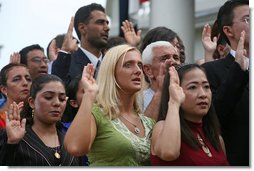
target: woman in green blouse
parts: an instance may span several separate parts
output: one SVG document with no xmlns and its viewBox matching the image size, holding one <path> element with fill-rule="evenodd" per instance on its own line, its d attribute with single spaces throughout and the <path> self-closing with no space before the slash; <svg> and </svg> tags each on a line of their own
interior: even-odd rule
<svg viewBox="0 0 254 171">
<path fill-rule="evenodd" d="M 143 66 L 140 52 L 134 47 L 127 45 L 120 45 L 110 49 L 106 54 L 102 61 L 97 78 L 97 84 L 93 77 L 94 69 L 93 64 L 88 64 L 84 69 L 81 81 L 84 88 L 84 92 L 79 110 L 67 132 L 64 142 L 65 147 L 68 152 L 75 156 L 79 156 L 87 154 L 91 166 L 135 166 L 150 165 L 149 157 L 150 153 L 150 134 L 155 122 L 141 113 L 141 104 L 139 94 L 143 86 L 144 80 L 142 69 Z"/>
</svg>

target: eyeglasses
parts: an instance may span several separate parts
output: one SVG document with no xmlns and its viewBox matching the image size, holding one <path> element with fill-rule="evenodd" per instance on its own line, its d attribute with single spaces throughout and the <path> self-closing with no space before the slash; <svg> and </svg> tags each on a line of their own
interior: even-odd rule
<svg viewBox="0 0 254 171">
<path fill-rule="evenodd" d="M 247 24 L 249 24 L 250 18 L 248 17 L 246 18 L 244 18 L 243 21 Z"/>
<path fill-rule="evenodd" d="M 243 18 L 238 21 L 233 21 L 233 23 L 242 22 L 246 22 L 244 23 L 249 24 L 249 22 L 250 18 L 248 17 L 244 18 Z"/>
<path fill-rule="evenodd" d="M 46 58 L 34 57 L 30 60 L 33 62 L 37 64 L 41 64 L 41 62 L 43 62 L 47 64 L 48 62 L 49 64 L 49 59 L 45 57 Z"/>
</svg>

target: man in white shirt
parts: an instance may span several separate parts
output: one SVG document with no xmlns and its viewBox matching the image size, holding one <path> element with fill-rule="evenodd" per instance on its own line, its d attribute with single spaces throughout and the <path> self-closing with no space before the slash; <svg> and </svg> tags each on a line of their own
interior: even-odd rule
<svg viewBox="0 0 254 171">
<path fill-rule="evenodd" d="M 159 106 L 161 95 L 161 91 L 165 73 L 166 73 L 169 66 L 172 65 L 178 65 L 182 63 L 180 61 L 179 50 L 175 47 L 169 42 L 167 41 L 157 41 L 148 45 L 144 50 L 142 54 L 143 66 L 143 70 L 145 74 L 148 78 L 150 83 L 149 82 L 149 87 L 143 92 L 144 98 L 144 111 L 145 115 L 157 120 L 159 110 Z"/>
<path fill-rule="evenodd" d="M 64 80 L 67 85 L 71 80 L 77 76 L 82 74 L 83 69 L 88 63 L 92 63 L 95 67 L 103 55 L 102 52 L 106 46 L 108 41 L 109 27 L 109 22 L 105 13 L 104 7 L 99 4 L 94 3 L 84 6 L 78 9 L 73 20 L 73 17 L 72 19 L 62 47 L 59 53 L 57 59 L 53 63 L 52 69 L 52 73 L 58 76 Z M 78 37 L 80 41 L 80 48 L 76 49 L 76 40 L 74 40 L 72 34 L 74 27 Z"/>
</svg>

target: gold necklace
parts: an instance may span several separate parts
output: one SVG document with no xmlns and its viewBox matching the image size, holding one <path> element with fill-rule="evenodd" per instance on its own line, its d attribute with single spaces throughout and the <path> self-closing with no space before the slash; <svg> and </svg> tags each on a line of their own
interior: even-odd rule
<svg viewBox="0 0 254 171">
<path fill-rule="evenodd" d="M 56 146 L 54 156 L 58 159 L 62 158 L 61 157 L 60 153 L 58 152 L 58 148 Z M 57 143 L 58 135 L 56 133 L 55 146 Z M 59 142 L 59 144 L 60 144 L 60 143 Z M 61 147 L 60 146 L 60 148 L 61 148 Z"/>
<path fill-rule="evenodd" d="M 62 158 L 60 157 L 62 156 L 58 153 L 57 149 L 59 148 L 56 148 L 55 151 L 54 156 L 58 159 Z"/>
<path fill-rule="evenodd" d="M 138 134 L 140 133 L 140 129 L 138 128 L 136 124 L 133 123 L 123 116 L 121 114 L 120 116 L 130 123 L 133 127 L 134 125 L 134 130 L 135 134 L 139 135 Z"/>
<path fill-rule="evenodd" d="M 55 146 L 57 147 L 53 148 L 50 147 L 46 144 L 45 143 L 39 134 L 34 131 L 44 144 L 49 148 L 55 151 L 54 154 L 54 155 L 56 159 L 60 159 L 61 157 L 60 152 L 58 152 L 58 147 L 56 145 L 57 145 L 57 141 L 58 135 L 56 132 L 55 138 Z"/>
<path fill-rule="evenodd" d="M 203 140 L 199 134 L 197 134 L 197 138 L 202 147 L 202 150 L 209 156 L 207 157 L 212 157 L 212 154 L 209 149 L 206 145 Z"/>
</svg>

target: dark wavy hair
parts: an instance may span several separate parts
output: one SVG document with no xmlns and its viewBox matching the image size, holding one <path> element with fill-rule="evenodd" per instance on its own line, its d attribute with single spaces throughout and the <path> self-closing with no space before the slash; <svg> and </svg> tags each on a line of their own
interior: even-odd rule
<svg viewBox="0 0 254 171">
<path fill-rule="evenodd" d="M 43 89 L 43 87 L 47 84 L 51 82 L 60 82 L 65 88 L 64 83 L 58 76 L 49 74 L 45 74 L 38 77 L 33 80 L 30 91 L 30 98 L 31 96 L 34 100 L 36 97 L 38 92 Z M 33 122 L 32 112 L 32 108 L 30 107 L 28 102 L 25 102 L 23 110 L 21 112 L 21 118 L 26 118 L 27 120 L 26 126 L 32 126 Z M 62 127 L 60 120 L 57 124 L 57 128 L 62 128 Z"/>
<path fill-rule="evenodd" d="M 143 40 L 140 46 L 140 52 L 142 53 L 145 48 L 150 44 L 157 41 L 167 41 L 172 42 L 175 38 L 177 39 L 179 43 L 180 55 L 180 59 L 181 63 L 184 63 L 185 61 L 185 48 L 183 44 L 183 42 L 180 38 L 177 33 L 170 29 L 166 27 L 162 27 L 162 26 L 160 27 L 156 27 L 148 31 L 143 39 Z"/>
<path fill-rule="evenodd" d="M 213 104 L 211 104 L 211 106 L 208 112 L 203 118 L 203 126 L 204 134 L 205 136 L 216 150 L 218 150 L 220 146 L 219 136 L 220 134 L 220 126 Z M 183 111 L 180 106 L 179 114 L 180 118 L 181 130 L 181 136 L 182 140 L 193 148 L 196 149 L 200 145 L 195 136 L 192 132 L 187 122 L 184 118 L 184 111 Z M 159 116 L 158 117 L 158 121 L 163 120 L 165 120 L 167 114 L 169 97 L 169 91 L 168 89 L 170 81 L 170 76 L 168 71 L 166 75 L 165 75 L 163 87 L 161 100 Z M 196 69 L 200 69 L 201 70 L 205 73 L 205 69 L 197 64 L 186 64 L 188 65 L 183 65 L 178 68 L 177 70 L 179 78 L 181 84 L 183 78 L 185 74 L 192 70 Z"/>
</svg>

